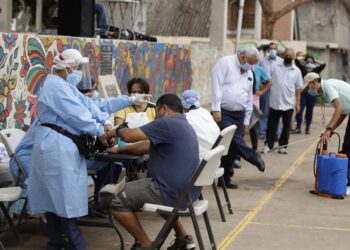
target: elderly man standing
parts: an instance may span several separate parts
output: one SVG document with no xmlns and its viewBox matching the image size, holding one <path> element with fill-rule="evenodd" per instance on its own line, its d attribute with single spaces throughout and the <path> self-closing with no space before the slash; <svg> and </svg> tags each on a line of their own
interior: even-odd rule
<svg viewBox="0 0 350 250">
<path fill-rule="evenodd" d="M 224 57 L 217 62 L 212 71 L 212 109 L 214 120 L 219 124 L 220 130 L 234 124 L 238 126 L 230 146 L 228 155 L 222 158 L 222 166 L 225 170 L 224 177 L 225 183 L 219 183 L 219 185 L 225 185 L 229 188 L 234 189 L 239 187 L 232 183 L 230 179 L 233 175 L 233 164 L 235 159 L 240 156 L 258 168 L 263 173 L 265 169 L 265 165 L 259 153 L 248 147 L 243 140 L 244 131 L 244 127 L 249 125 L 249 123 L 253 107 L 253 80 L 254 78 L 252 70 L 253 65 L 258 61 L 259 53 L 256 48 L 248 48 L 243 51 Z"/>
<path fill-rule="evenodd" d="M 261 59 L 257 64 L 265 70 L 266 70 L 269 75 L 271 75 L 271 68 L 273 64 L 283 62 L 283 60 L 281 57 L 277 56 L 277 44 L 273 42 L 271 42 L 268 46 L 267 55 L 262 58 Z M 268 90 L 261 96 L 260 97 L 260 108 L 263 113 L 263 115 L 260 120 L 259 123 L 259 136 L 262 138 L 266 138 L 267 123 L 269 110 L 269 106 L 270 90 Z"/>
<path fill-rule="evenodd" d="M 291 127 L 292 118 L 294 110 L 298 113 L 300 109 L 300 95 L 303 84 L 302 74 L 298 67 L 293 64 L 294 54 L 294 49 L 287 48 L 284 53 L 284 61 L 272 65 L 271 72 L 272 84 L 269 102 L 270 107 L 269 111 L 267 127 L 267 135 L 264 149 L 264 153 L 268 153 L 273 148 L 278 124 L 281 117 L 282 119 L 283 127 L 279 141 L 279 146 L 283 146 L 288 144 Z M 278 152 L 282 154 L 287 154 L 287 146 L 279 148 Z"/>
</svg>

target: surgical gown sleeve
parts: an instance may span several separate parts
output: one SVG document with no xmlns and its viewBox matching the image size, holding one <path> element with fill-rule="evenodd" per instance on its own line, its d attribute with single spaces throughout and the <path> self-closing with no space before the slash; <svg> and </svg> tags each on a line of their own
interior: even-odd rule
<svg viewBox="0 0 350 250">
<path fill-rule="evenodd" d="M 38 112 L 39 110 L 39 106 L 43 105 L 47 106 L 49 111 L 42 113 L 43 114 L 38 113 L 39 119 L 40 117 L 42 123 L 53 123 L 66 129 L 70 132 L 76 134 L 80 135 L 85 134 L 101 136 L 104 132 L 102 124 L 98 123 L 95 119 L 93 119 L 92 115 L 88 108 L 83 103 L 79 97 L 79 91 L 72 88 L 76 88 L 74 87 L 64 84 L 50 84 L 50 91 L 46 91 L 46 95 L 40 95 L 38 102 Z M 60 118 L 64 123 L 59 122 Z M 54 117 L 57 116 L 58 118 Z"/>
<path fill-rule="evenodd" d="M 111 114 L 118 111 L 123 109 L 133 104 L 132 103 L 127 95 L 123 95 L 122 96 L 109 98 L 104 99 L 100 99 L 94 102 L 99 107 L 102 112 L 107 112 L 105 113 Z"/>
<path fill-rule="evenodd" d="M 103 124 L 101 125 L 105 125 L 108 120 L 110 115 L 108 113 L 104 112 L 102 112 L 100 108 L 96 105 L 96 103 L 89 98 L 85 96 L 83 97 L 86 97 L 87 105 L 92 115 L 92 118 L 96 120 L 97 122 Z"/>
</svg>

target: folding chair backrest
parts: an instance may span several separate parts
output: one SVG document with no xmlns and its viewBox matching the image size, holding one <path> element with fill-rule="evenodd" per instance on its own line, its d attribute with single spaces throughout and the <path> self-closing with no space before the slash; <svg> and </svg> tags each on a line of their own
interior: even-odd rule
<svg viewBox="0 0 350 250">
<path fill-rule="evenodd" d="M 237 126 L 236 125 L 232 125 L 228 127 L 227 127 L 221 131 L 219 136 L 213 147 L 214 148 L 218 146 L 219 145 L 221 145 L 225 147 L 225 152 L 224 150 L 223 156 L 226 156 L 228 153 L 229 148 L 234 134 L 237 128 Z"/>
<path fill-rule="evenodd" d="M 194 184 L 196 186 L 207 186 L 212 185 L 216 175 L 216 171 L 221 158 L 225 150 L 225 146 L 219 145 L 205 154 L 202 161 L 200 167 L 204 161 L 205 164 L 201 172 L 196 180 Z"/>
<path fill-rule="evenodd" d="M 0 131 L 0 137 L 3 144 L 4 144 L 9 156 L 13 155 L 17 146 L 25 135 L 25 132 L 19 129 L 13 128 L 9 129 L 4 129 Z"/>
</svg>

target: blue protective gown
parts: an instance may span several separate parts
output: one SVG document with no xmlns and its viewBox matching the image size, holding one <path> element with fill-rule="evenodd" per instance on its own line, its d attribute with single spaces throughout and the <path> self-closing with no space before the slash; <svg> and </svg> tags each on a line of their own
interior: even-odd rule
<svg viewBox="0 0 350 250">
<path fill-rule="evenodd" d="M 84 156 L 79 154 L 78 150 L 74 142 L 69 138 L 48 127 L 40 126 L 35 132 L 28 184 L 28 196 L 29 212 L 33 214 L 47 212 L 51 212 L 61 217 L 72 218 L 83 216 L 88 213 L 88 197 L 87 174 L 86 164 Z M 88 134 L 94 136 L 101 136 L 103 133 L 103 126 L 94 119 L 91 112 L 82 101 L 82 95 L 77 88 L 56 75 L 49 75 L 46 79 L 42 88 L 38 99 L 37 108 L 38 118 L 41 123 L 50 123 L 61 127 L 73 134 L 78 135 Z"/>
<path fill-rule="evenodd" d="M 122 96 L 114 98 L 102 99 L 92 102 L 87 96 L 82 95 L 78 97 L 80 97 L 82 101 L 91 112 L 94 119 L 99 123 L 104 124 L 110 113 L 114 113 L 133 104 L 129 100 L 128 96 Z M 24 137 L 16 148 L 15 152 L 22 164 L 26 172 L 27 176 L 29 176 L 29 172 L 30 164 L 32 157 L 32 152 L 33 146 L 34 136 L 38 121 L 37 122 L 37 118 L 26 133 Z M 100 170 L 109 165 L 108 163 L 94 161 L 89 159 L 87 162 L 87 169 L 93 169 Z M 12 175 L 16 180 L 19 176 L 19 169 L 15 160 L 12 156 L 10 162 L 10 170 Z M 23 188 L 26 188 L 28 180 L 23 182 Z M 101 115 L 101 111 L 108 113 L 108 114 L 103 113 Z M 98 108 L 97 110 L 96 105 Z"/>
</svg>

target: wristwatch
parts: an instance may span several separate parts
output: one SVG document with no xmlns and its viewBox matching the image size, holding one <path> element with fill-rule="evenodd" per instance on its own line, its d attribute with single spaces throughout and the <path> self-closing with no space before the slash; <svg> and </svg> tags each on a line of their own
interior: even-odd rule
<svg viewBox="0 0 350 250">
<path fill-rule="evenodd" d="M 125 128 L 130 128 L 128 126 L 128 122 L 125 122 L 121 124 L 115 129 L 116 136 L 120 137 L 119 136 L 119 130 Z"/>
</svg>

